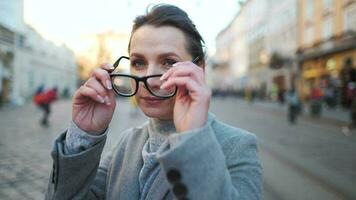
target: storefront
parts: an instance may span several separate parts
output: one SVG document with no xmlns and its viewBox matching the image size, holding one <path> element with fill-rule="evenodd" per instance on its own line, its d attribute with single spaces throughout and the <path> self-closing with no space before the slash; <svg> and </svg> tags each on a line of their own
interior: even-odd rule
<svg viewBox="0 0 356 200">
<path fill-rule="evenodd" d="M 341 85 L 342 80 L 340 74 L 345 65 L 346 59 L 351 59 L 353 62 L 353 66 L 355 69 L 356 57 L 356 36 L 340 41 L 330 41 L 308 50 L 299 54 L 298 57 L 299 65 L 301 74 L 299 82 L 300 93 L 302 100 L 306 101 L 309 99 L 311 90 L 314 87 L 321 88 L 324 94 L 330 94 L 330 90 L 335 90 L 333 94 L 338 101 L 340 101 Z"/>
</svg>

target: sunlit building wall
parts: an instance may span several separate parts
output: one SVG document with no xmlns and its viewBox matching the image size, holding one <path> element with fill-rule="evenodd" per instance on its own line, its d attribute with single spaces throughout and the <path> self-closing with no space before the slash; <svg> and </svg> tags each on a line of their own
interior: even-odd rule
<svg viewBox="0 0 356 200">
<path fill-rule="evenodd" d="M 300 83 L 302 90 L 302 96 L 304 100 L 309 98 L 312 87 L 326 88 L 326 83 L 333 83 L 341 90 L 339 83 L 340 81 L 340 71 L 343 69 L 345 60 L 351 58 L 356 63 L 356 0 L 301 0 L 297 2 L 299 7 L 298 18 L 299 22 L 298 27 L 298 55 L 299 65 L 301 72 L 301 79 Z"/>
<path fill-rule="evenodd" d="M 267 76 L 269 70 L 268 65 L 268 58 L 266 34 L 268 29 L 268 0 L 251 0 L 247 1 L 242 9 L 246 9 L 246 32 L 247 36 L 248 56 L 248 69 L 247 73 L 248 79 L 248 84 L 250 88 L 258 92 L 261 96 L 265 96 L 269 76 Z"/>
<path fill-rule="evenodd" d="M 23 31 L 25 25 L 24 24 L 24 5 L 23 0 L 1 0 L 0 3 L 0 24 L 12 30 L 17 31 Z"/>
<path fill-rule="evenodd" d="M 261 1 L 251 0 L 244 3 L 234 19 L 217 37 L 217 45 L 216 60 L 220 61 L 216 71 L 225 71 L 225 77 L 234 76 L 233 89 L 242 89 L 247 88 L 256 90 L 261 96 L 265 97 L 270 91 L 273 84 L 279 84 L 280 88 L 285 89 L 290 87 L 290 78 L 291 64 L 289 63 L 279 69 L 270 69 L 269 63 L 271 55 L 276 52 L 291 60 L 293 59 L 296 48 L 296 0 L 281 1 L 279 0 L 265 0 Z"/>
<path fill-rule="evenodd" d="M 226 28 L 219 33 L 216 39 L 216 52 L 213 57 L 212 72 L 210 77 L 211 79 L 211 86 L 213 89 L 226 90 L 229 88 L 233 87 L 233 81 L 232 81 L 234 77 L 232 73 L 231 63 L 232 55 L 231 49 L 233 41 L 235 34 L 230 23 Z"/>
<path fill-rule="evenodd" d="M 268 58 L 269 68 L 268 74 L 267 91 L 269 95 L 274 85 L 281 91 L 285 91 L 291 88 L 297 78 L 298 73 L 295 61 L 295 53 L 297 49 L 297 0 L 268 0 L 268 8 L 267 23 L 268 25 L 266 33 L 266 42 L 267 40 L 266 50 Z M 273 55 L 277 55 L 285 61 L 279 67 L 273 66 L 272 60 Z"/>
<path fill-rule="evenodd" d="M 214 82 L 214 88 L 222 90 L 235 90 L 233 91 L 241 90 L 247 86 L 248 84 L 247 76 L 246 76 L 248 65 L 248 47 L 247 43 L 246 18 L 246 11 L 242 8 L 236 15 L 226 28 L 219 33 L 216 39 L 216 52 L 213 58 L 215 64 L 213 68 Z"/>
<path fill-rule="evenodd" d="M 230 61 L 231 69 L 231 74 L 235 76 L 234 83 L 234 89 L 241 90 L 248 86 L 248 80 L 246 75 L 249 64 L 248 55 L 248 48 L 247 37 L 248 37 L 247 33 L 246 28 L 248 22 L 246 19 L 246 10 L 242 9 L 237 15 L 232 23 L 232 30 L 234 33 L 234 38 L 232 39 L 231 56 L 231 63 Z"/>
<path fill-rule="evenodd" d="M 4 103 L 9 102 L 10 98 L 11 86 L 11 81 L 13 74 L 13 60 L 15 48 L 15 36 L 16 38 L 15 32 L 12 31 L 4 26 L 0 24 L 0 106 Z"/>
<path fill-rule="evenodd" d="M 13 82 L 13 100 L 15 104 L 21 104 L 25 101 L 31 99 L 34 92 L 40 86 L 47 88 L 57 87 L 59 92 L 62 93 L 67 89 L 69 94 L 73 94 L 76 88 L 77 80 L 77 76 L 76 61 L 73 52 L 64 46 L 58 46 L 44 39 L 32 28 L 28 28 L 24 36 L 26 40 L 23 45 L 18 46 L 15 53 L 17 58 L 14 61 L 15 68 Z"/>
<path fill-rule="evenodd" d="M 20 105 L 31 99 L 36 88 L 42 85 L 46 88 L 54 87 L 58 87 L 60 95 L 65 89 L 70 94 L 74 92 L 76 86 L 77 74 L 76 63 L 74 55 L 69 49 L 64 46 L 58 46 L 45 39 L 32 28 L 25 24 L 23 18 L 23 0 L 2 0 L 0 3 L 0 27 L 2 27 L 0 34 L 0 49 L 1 53 L 11 52 L 13 55 L 10 63 L 6 67 L 2 58 L 0 71 L 1 85 L 1 98 L 4 103 L 9 103 L 15 105 Z M 9 46 L 12 46 L 12 51 L 9 50 Z"/>
</svg>

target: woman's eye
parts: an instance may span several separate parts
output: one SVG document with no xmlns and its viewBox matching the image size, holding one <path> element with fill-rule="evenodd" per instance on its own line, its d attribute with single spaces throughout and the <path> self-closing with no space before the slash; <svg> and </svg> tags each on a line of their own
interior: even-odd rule
<svg viewBox="0 0 356 200">
<path fill-rule="evenodd" d="M 164 66 L 169 68 L 173 66 L 173 64 L 174 64 L 178 61 L 176 61 L 172 59 L 165 59 L 163 64 Z"/>
<path fill-rule="evenodd" d="M 138 70 L 143 69 L 145 67 L 145 63 L 142 61 L 138 61 L 140 60 L 136 61 L 132 61 L 131 64 L 131 68 Z"/>
</svg>

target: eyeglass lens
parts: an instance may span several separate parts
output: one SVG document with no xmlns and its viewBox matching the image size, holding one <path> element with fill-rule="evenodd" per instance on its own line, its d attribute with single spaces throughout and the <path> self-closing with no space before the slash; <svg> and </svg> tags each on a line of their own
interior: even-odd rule
<svg viewBox="0 0 356 200">
<path fill-rule="evenodd" d="M 112 81 L 115 91 L 124 96 L 130 96 L 136 93 L 136 92 L 138 88 L 138 82 L 135 78 L 139 78 L 140 76 L 135 74 L 131 74 L 130 71 L 131 67 L 131 63 L 129 59 L 122 57 L 119 62 L 117 67 L 115 69 L 114 73 L 116 73 L 123 74 L 116 76 L 112 77 Z M 174 87 L 166 89 L 162 89 L 160 88 L 161 86 L 164 82 L 164 80 L 160 80 L 160 76 L 154 76 L 152 77 L 147 77 L 146 81 L 143 85 L 154 95 L 160 97 L 167 97 L 172 96 L 175 92 L 176 88 Z"/>
<path fill-rule="evenodd" d="M 112 82 L 115 89 L 118 93 L 122 95 L 129 96 L 134 94 L 138 88 L 137 82 L 133 77 L 127 76 L 121 75 L 123 76 L 116 76 L 112 78 Z M 161 89 L 160 86 L 165 82 L 161 80 L 160 81 L 160 76 L 156 77 L 151 77 L 147 78 L 146 83 L 147 89 L 156 96 L 162 97 L 166 97 L 170 96 L 175 93 L 176 88 L 172 87 L 167 89 Z"/>
</svg>

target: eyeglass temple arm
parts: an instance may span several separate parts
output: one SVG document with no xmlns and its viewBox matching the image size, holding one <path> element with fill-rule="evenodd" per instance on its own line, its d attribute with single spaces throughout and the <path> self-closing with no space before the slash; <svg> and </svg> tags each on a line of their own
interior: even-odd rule
<svg viewBox="0 0 356 200">
<path fill-rule="evenodd" d="M 198 63 L 196 63 L 200 58 L 200 56 L 198 56 L 191 61 L 196 64 Z"/>
</svg>

